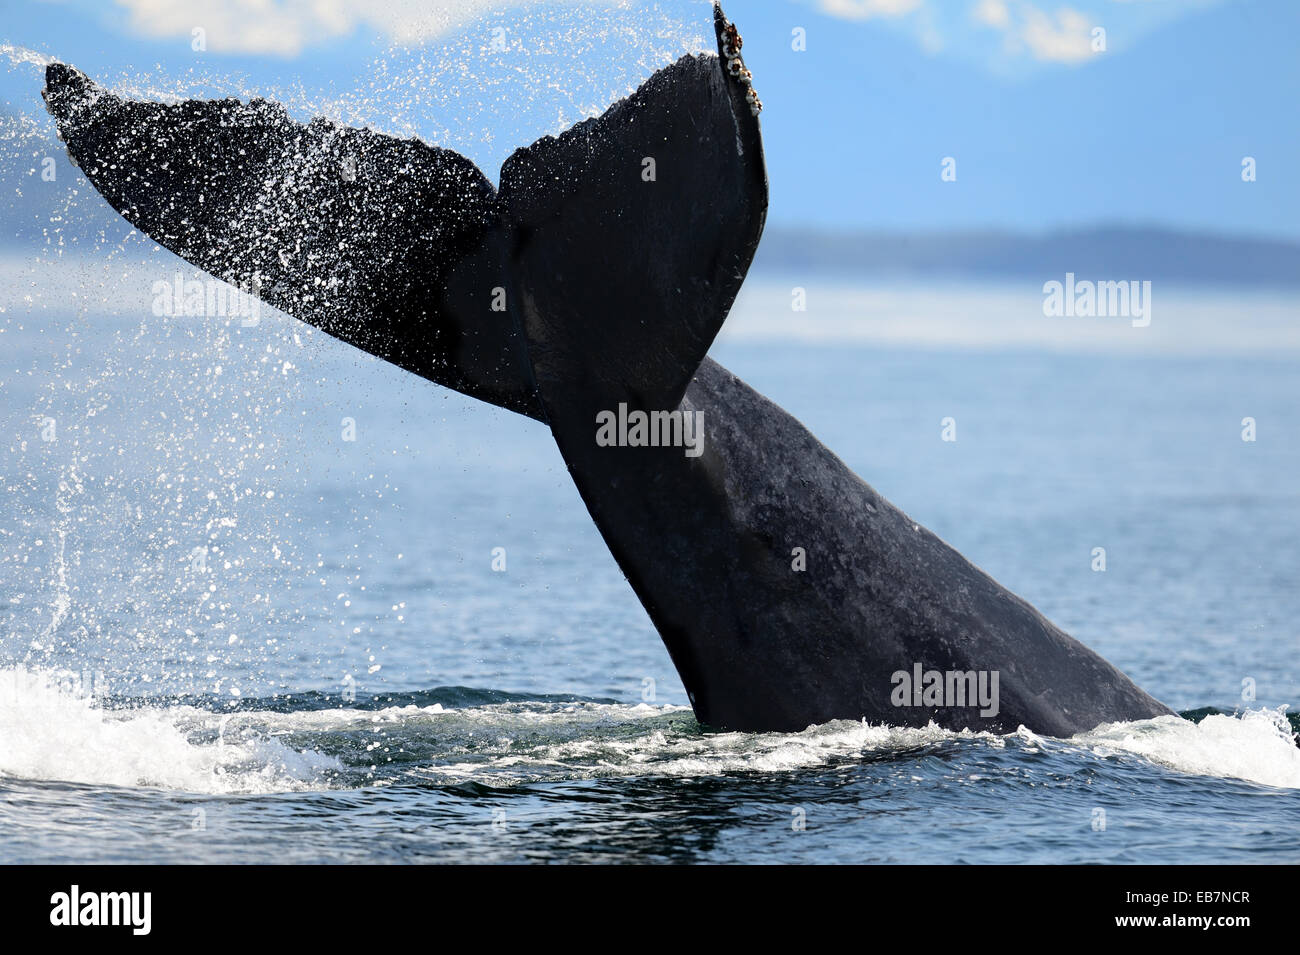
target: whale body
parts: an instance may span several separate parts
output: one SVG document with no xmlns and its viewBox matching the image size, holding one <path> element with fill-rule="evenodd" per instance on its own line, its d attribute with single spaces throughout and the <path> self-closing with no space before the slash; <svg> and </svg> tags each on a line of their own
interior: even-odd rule
<svg viewBox="0 0 1300 955">
<path fill-rule="evenodd" d="M 432 381 L 547 424 L 596 526 L 663 639 L 702 725 L 733 731 L 791 731 L 836 719 L 1005 732 L 1024 726 L 1043 735 L 1067 736 L 1107 722 L 1148 718 L 1172 712 L 874 491 L 799 422 L 706 356 L 747 273 L 763 230 L 768 194 L 756 95 L 735 28 L 715 5 L 717 52 L 683 56 L 601 115 L 517 151 L 503 165 L 498 189 L 468 160 L 450 150 L 318 120 L 303 125 L 268 100 L 191 101 L 170 105 L 123 100 L 62 63 L 48 66 L 44 95 L 70 156 L 105 199 L 139 230 L 194 265 L 343 340 Z"/>
</svg>

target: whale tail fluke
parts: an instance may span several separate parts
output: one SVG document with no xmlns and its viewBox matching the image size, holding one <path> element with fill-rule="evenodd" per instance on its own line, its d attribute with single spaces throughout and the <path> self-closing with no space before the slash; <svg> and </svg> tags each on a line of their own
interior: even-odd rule
<svg viewBox="0 0 1300 955">
<path fill-rule="evenodd" d="M 726 318 L 757 248 L 766 216 L 768 189 L 757 111 L 748 97 L 752 86 L 734 44 L 739 38 L 719 10 L 715 16 L 718 56 L 686 56 L 657 73 L 631 95 L 600 115 L 515 152 L 501 168 L 501 199 L 514 241 L 511 260 L 533 371 L 552 424 L 568 416 L 561 405 L 625 400 L 642 409 L 675 409 Z M 589 407 L 574 415 L 586 423 Z"/>
<path fill-rule="evenodd" d="M 540 419 L 546 402 L 563 418 L 565 401 L 621 396 L 647 409 L 676 406 L 727 315 L 758 244 L 767 207 L 767 185 L 754 91 L 739 55 L 739 36 L 718 10 L 714 13 L 718 55 L 688 55 L 660 71 L 602 115 L 519 150 L 503 166 L 500 194 L 471 160 L 453 151 L 318 119 L 299 123 L 279 104 L 262 99 L 155 103 L 117 97 L 65 63 L 49 64 L 43 94 L 70 156 L 110 205 L 140 231 L 190 263 L 361 349 L 456 390 Z"/>
<path fill-rule="evenodd" d="M 756 94 L 740 54 L 741 38 L 715 5 L 716 55 L 683 56 L 602 115 L 518 151 L 504 164 L 499 192 L 465 156 L 417 142 L 315 120 L 304 125 L 267 100 L 149 103 L 114 96 L 65 64 L 49 66 L 45 96 L 72 157 L 115 210 L 160 244 L 214 275 L 256 288 L 263 300 L 379 357 L 457 390 L 546 421 L 600 533 L 659 630 L 701 722 L 732 730 L 793 730 L 838 719 L 1008 731 L 1020 725 L 1061 736 L 1107 721 L 1161 715 L 1166 708 L 877 494 L 800 424 L 706 356 L 745 278 L 763 228 L 768 200 Z M 893 698 L 893 676 L 918 669 L 984 679 L 996 698 L 972 711 L 966 689 L 950 704 Z M 598 425 L 618 415 L 618 441 Z"/>
<path fill-rule="evenodd" d="M 500 272 L 496 189 L 470 160 L 452 151 L 317 119 L 305 124 L 292 119 L 282 105 L 262 99 L 197 101 L 168 104 L 130 100 L 109 93 L 70 66 L 57 62 L 47 68 L 44 96 L 72 159 L 112 207 L 145 235 L 204 271 L 254 293 L 267 303 L 394 364 L 463 392 L 534 416 L 538 415 L 512 317 L 493 303 L 493 289 L 507 285 Z"/>
</svg>

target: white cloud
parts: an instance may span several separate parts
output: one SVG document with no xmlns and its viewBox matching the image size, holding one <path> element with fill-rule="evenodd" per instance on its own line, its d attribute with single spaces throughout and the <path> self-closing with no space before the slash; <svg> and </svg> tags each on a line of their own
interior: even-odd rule
<svg viewBox="0 0 1300 955">
<path fill-rule="evenodd" d="M 966 34 L 991 31 L 1001 36 L 999 56 L 1012 59 L 1028 55 L 1039 61 L 1073 64 L 1081 62 L 1093 55 L 1091 31 L 1094 25 L 1085 14 L 1064 6 L 1049 11 L 1050 0 L 972 0 L 960 6 L 950 0 L 940 3 L 923 0 L 814 0 L 821 12 L 840 19 L 859 20 L 877 19 L 895 21 L 907 29 L 926 52 L 935 53 L 950 47 L 980 46 L 980 37 Z"/>
<path fill-rule="evenodd" d="M 1086 60 L 1094 55 L 1091 35 L 1094 24 L 1082 14 L 1070 8 L 1060 8 L 1053 17 L 1031 6 L 1024 9 L 1024 26 L 1019 35 L 1037 59 L 1065 63 L 1076 63 Z"/>
<path fill-rule="evenodd" d="M 983 28 L 990 28 L 1002 37 L 1002 53 L 1011 58 L 1027 54 L 1038 61 L 1068 64 L 1080 64 L 1094 56 L 1093 29 L 1100 24 L 1095 19 L 1070 7 L 1062 6 L 1050 11 L 1046 2 L 1025 0 L 978 0 L 971 9 L 971 19 Z"/>
<path fill-rule="evenodd" d="M 270 54 L 292 58 L 308 47 L 351 35 L 358 27 L 377 31 L 400 45 L 413 45 L 464 26 L 485 14 L 524 4 L 525 0 L 438 0 L 437 4 L 416 0 L 116 0 L 128 11 L 130 28 L 140 34 L 156 38 L 189 37 L 200 27 L 204 32 L 208 50 L 227 53 Z"/>
<path fill-rule="evenodd" d="M 1123 54 L 1143 38 L 1179 20 L 1231 0 L 799 0 L 826 15 L 848 21 L 869 21 L 871 27 L 903 35 L 926 52 L 974 62 L 987 69 L 1007 76 L 1026 75 L 1048 66 L 1077 66 L 1098 60 L 1103 48 L 1111 55 Z M 1102 26 L 1108 31 L 1107 44 L 1096 42 L 1092 33 Z"/>
<path fill-rule="evenodd" d="M 1005 28 L 1010 22 L 1010 13 L 1004 0 L 980 0 L 972 12 L 973 17 L 979 22 L 995 28 Z"/>
<path fill-rule="evenodd" d="M 818 4 L 822 12 L 828 15 L 845 19 L 864 20 L 876 17 L 895 18 L 911 13 L 921 7 L 923 0 L 819 0 Z"/>
</svg>

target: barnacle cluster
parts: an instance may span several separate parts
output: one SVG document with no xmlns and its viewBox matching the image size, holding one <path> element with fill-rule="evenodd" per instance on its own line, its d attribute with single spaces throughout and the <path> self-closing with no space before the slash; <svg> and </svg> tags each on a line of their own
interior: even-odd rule
<svg viewBox="0 0 1300 955">
<path fill-rule="evenodd" d="M 745 67 L 740 51 L 743 45 L 743 41 L 734 23 L 727 21 L 723 29 L 721 51 L 726 62 L 726 68 L 729 75 L 737 79 L 746 89 L 746 99 L 754 116 L 758 115 L 762 109 L 762 103 L 752 83 L 752 73 Z"/>
</svg>

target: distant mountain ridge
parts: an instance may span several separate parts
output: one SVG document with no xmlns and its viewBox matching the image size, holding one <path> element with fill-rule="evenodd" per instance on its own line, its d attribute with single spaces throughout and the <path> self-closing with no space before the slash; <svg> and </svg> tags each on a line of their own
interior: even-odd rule
<svg viewBox="0 0 1300 955">
<path fill-rule="evenodd" d="M 1187 232 L 1157 227 L 1104 225 L 1035 235 L 994 230 L 949 232 L 837 231 L 786 226 L 768 226 L 753 265 L 756 271 L 868 277 L 1036 278 L 1047 281 L 1073 271 L 1079 278 L 1105 279 L 1170 280 L 1191 283 L 1300 287 L 1300 241 Z M 27 137 L 17 149 L 12 142 L 0 157 L 0 252 L 21 255 L 54 243 L 91 252 L 102 242 L 118 243 L 133 228 L 111 210 L 68 162 L 65 151 L 53 136 Z M 56 159 L 56 182 L 43 182 L 41 159 L 47 155 Z M 16 121 L 0 108 L 0 123 Z"/>
</svg>

